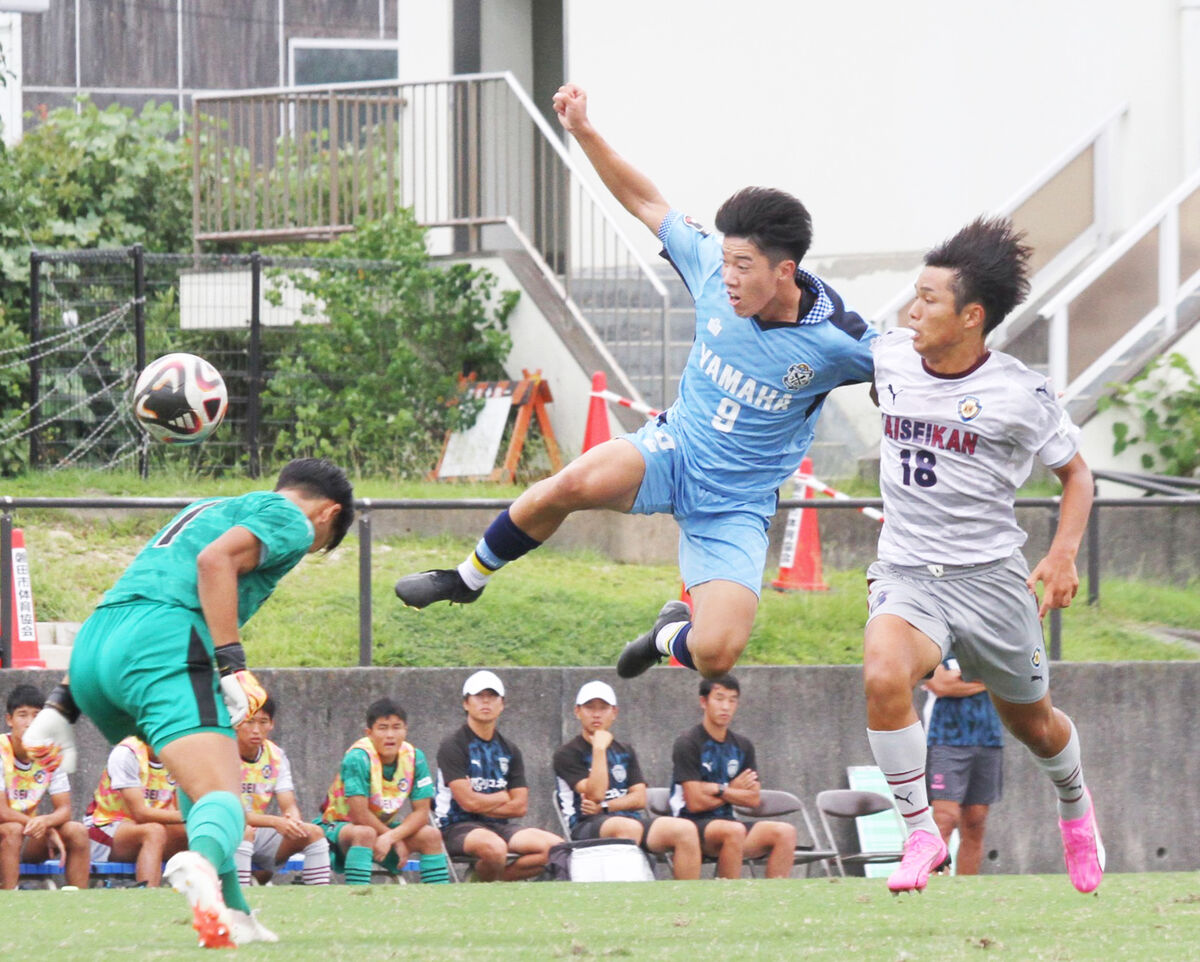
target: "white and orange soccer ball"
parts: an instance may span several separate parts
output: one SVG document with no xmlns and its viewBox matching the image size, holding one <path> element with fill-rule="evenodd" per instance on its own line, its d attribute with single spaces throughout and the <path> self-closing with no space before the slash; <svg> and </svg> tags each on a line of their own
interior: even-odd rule
<svg viewBox="0 0 1200 962">
<path fill-rule="evenodd" d="M 171 353 L 149 362 L 139 376 L 134 389 L 133 402 L 134 415 L 141 426 L 153 439 L 167 443 L 192 444 L 202 441 L 212 434 L 224 418 L 228 404 L 227 390 L 222 376 L 212 364 L 200 357 L 185 353 Z"/>
</svg>

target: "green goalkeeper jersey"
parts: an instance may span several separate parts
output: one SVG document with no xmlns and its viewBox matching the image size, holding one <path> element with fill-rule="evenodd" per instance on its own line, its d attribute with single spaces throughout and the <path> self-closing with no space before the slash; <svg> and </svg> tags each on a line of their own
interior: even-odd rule
<svg viewBox="0 0 1200 962">
<path fill-rule="evenodd" d="M 250 531 L 261 544 L 258 566 L 238 578 L 238 623 L 243 625 L 270 595 L 281 578 L 300 561 L 312 546 L 314 531 L 310 521 L 296 505 L 278 492 L 259 491 L 232 498 L 216 498 L 197 501 L 180 512 L 148 542 L 102 601 L 100 608 L 143 600 L 201 611 L 197 588 L 197 557 L 203 549 L 231 528 L 240 526 Z"/>
</svg>

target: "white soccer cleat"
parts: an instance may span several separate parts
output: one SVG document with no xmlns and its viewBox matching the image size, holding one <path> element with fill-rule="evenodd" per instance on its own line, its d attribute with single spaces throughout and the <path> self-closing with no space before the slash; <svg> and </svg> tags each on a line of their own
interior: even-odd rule
<svg viewBox="0 0 1200 962">
<path fill-rule="evenodd" d="M 183 851 L 173 856 L 164 867 L 164 876 L 175 890 L 186 896 L 193 911 L 193 925 L 198 934 L 200 947 L 208 948 L 237 948 L 232 934 L 233 928 L 230 911 L 223 901 L 219 878 L 211 863 L 197 852 Z"/>
<path fill-rule="evenodd" d="M 254 942 L 265 942 L 274 943 L 279 941 L 278 936 L 264 925 L 257 917 L 256 912 L 247 913 L 234 909 L 229 909 L 229 913 L 232 923 L 232 935 L 235 942 L 239 946 Z"/>
</svg>

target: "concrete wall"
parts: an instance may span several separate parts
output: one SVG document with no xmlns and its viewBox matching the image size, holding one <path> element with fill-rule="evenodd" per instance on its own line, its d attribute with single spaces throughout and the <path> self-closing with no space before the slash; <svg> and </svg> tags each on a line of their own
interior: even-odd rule
<svg viewBox="0 0 1200 962">
<path fill-rule="evenodd" d="M 1068 0 L 1051 4 L 1027 0 L 995 5 L 926 0 L 815 4 L 768 0 L 733 9 L 715 0 L 613 1 L 567 0 L 569 79 L 589 89 L 592 117 L 614 146 L 657 182 L 667 199 L 709 224 L 720 201 L 745 184 L 769 184 L 803 197 L 814 215 L 814 254 L 922 250 L 975 215 L 1003 203 L 1120 103 L 1128 103 L 1118 167 L 1118 226 L 1127 226 L 1182 178 L 1194 153 L 1195 121 L 1184 131 L 1185 104 L 1194 104 L 1200 73 L 1182 64 L 1180 0 Z M 630 234 L 652 247 L 650 236 L 630 219 Z"/>
<path fill-rule="evenodd" d="M 1200 757 L 1192 749 L 1193 707 L 1200 698 L 1200 663 L 1055 664 L 1052 681 L 1056 703 L 1074 718 L 1083 740 L 1085 768 L 1097 805 L 1111 872 L 1200 869 L 1200 808 L 1179 801 L 1191 798 L 1200 779 Z M 281 703 L 276 734 L 295 766 L 301 805 L 306 815 L 314 814 L 345 747 L 361 733 L 366 704 L 383 694 L 398 698 L 408 711 L 411 741 L 432 757 L 440 740 L 462 722 L 459 691 L 468 669 L 416 669 L 260 670 L 259 677 Z M 742 700 L 735 728 L 756 741 L 764 785 L 792 790 L 811 803 L 819 789 L 845 786 L 845 765 L 871 763 L 858 667 L 780 667 L 741 668 Z M 531 785 L 530 824 L 557 828 L 550 797 L 554 783 L 548 766 L 553 749 L 578 731 L 570 708 L 579 684 L 596 676 L 611 681 L 623 702 L 616 728 L 618 736 L 634 744 L 651 784 L 667 783 L 673 737 L 698 721 L 697 676 L 682 669 L 659 669 L 634 682 L 618 681 L 610 669 L 509 668 L 499 672 L 509 691 L 501 729 L 523 749 Z M 1005 797 L 990 816 L 984 872 L 1063 872 L 1051 787 L 1010 737 L 1006 758 Z M 73 780 L 78 813 L 97 781 L 107 753 L 98 732 L 86 720 L 80 723 L 82 770 Z M 0 696 L 22 681 L 48 688 L 56 678 L 51 672 L 13 671 L 0 673 Z"/>
</svg>

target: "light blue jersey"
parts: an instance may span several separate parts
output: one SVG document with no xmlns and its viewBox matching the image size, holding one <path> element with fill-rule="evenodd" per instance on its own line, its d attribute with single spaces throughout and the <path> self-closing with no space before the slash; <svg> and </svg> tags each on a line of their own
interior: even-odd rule
<svg viewBox="0 0 1200 962">
<path fill-rule="evenodd" d="M 775 510 L 777 490 L 795 470 L 812 442 L 816 417 L 828 393 L 836 386 L 870 380 L 874 369 L 870 342 L 876 335 L 857 314 L 846 311 L 839 296 L 816 277 L 798 270 L 797 281 L 804 290 L 799 323 L 765 322 L 735 315 L 721 276 L 723 256 L 721 243 L 676 210 L 668 213 L 658 231 L 666 252 L 696 301 L 696 337 L 681 380 L 679 397 L 662 417 L 626 437 L 645 459 L 645 474 L 632 510 L 636 513 L 672 513 L 681 526 L 680 567 L 686 588 L 716 579 L 733 581 L 760 592 L 767 545 L 766 527 Z"/>
<path fill-rule="evenodd" d="M 666 253 L 695 299 L 696 321 L 695 340 L 680 383 L 680 394 L 665 418 L 683 447 L 688 473 L 694 482 L 725 495 L 753 500 L 778 489 L 795 470 L 812 442 L 816 418 L 828 393 L 837 386 L 871 380 L 874 361 L 868 344 L 876 335 L 856 313 L 846 311 L 839 296 L 816 277 L 798 269 L 797 282 L 810 293 L 811 308 L 797 324 L 783 324 L 736 316 L 721 277 L 723 254 L 721 242 L 679 212 L 671 211 L 664 219 L 658 232 Z"/>
</svg>

